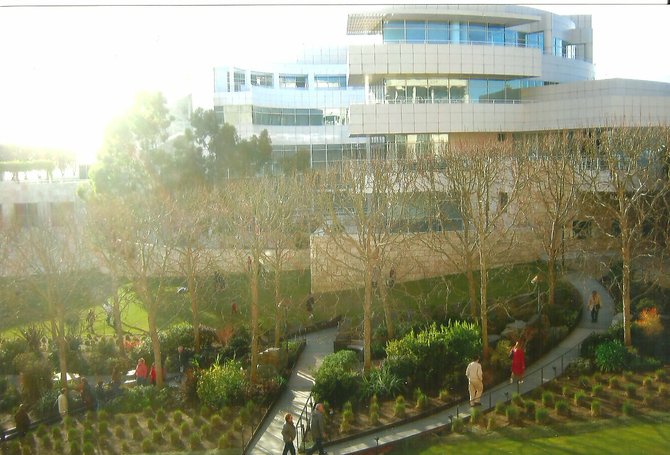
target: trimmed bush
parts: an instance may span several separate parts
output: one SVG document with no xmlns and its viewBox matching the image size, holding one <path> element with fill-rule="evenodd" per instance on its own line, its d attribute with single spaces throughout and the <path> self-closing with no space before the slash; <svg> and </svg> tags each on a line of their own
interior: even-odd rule
<svg viewBox="0 0 670 455">
<path fill-rule="evenodd" d="M 668 376 L 666 371 L 663 369 L 657 369 L 655 373 L 655 379 L 658 381 L 666 381 Z"/>
<path fill-rule="evenodd" d="M 210 422 L 213 428 L 219 429 L 223 428 L 224 424 L 223 418 L 220 415 L 216 414 L 210 418 Z"/>
<path fill-rule="evenodd" d="M 604 342 L 596 347 L 595 352 L 595 361 L 598 368 L 604 372 L 620 372 L 627 366 L 628 352 L 626 348 L 620 340 L 617 339 Z"/>
<path fill-rule="evenodd" d="M 426 394 L 422 393 L 421 393 L 417 399 L 416 402 L 416 408 L 420 411 L 427 409 L 428 405 L 428 398 Z"/>
<path fill-rule="evenodd" d="M 624 371 L 622 375 L 625 380 L 629 382 L 633 381 L 635 377 L 634 373 L 631 371 Z"/>
<path fill-rule="evenodd" d="M 153 418 L 149 418 L 146 420 L 147 428 L 150 430 L 155 430 L 156 428 L 156 422 Z"/>
<path fill-rule="evenodd" d="M 394 416 L 398 417 L 399 418 L 404 418 L 406 414 L 406 403 L 404 398 L 401 394 L 396 398 L 394 408 Z"/>
<path fill-rule="evenodd" d="M 622 414 L 625 416 L 629 416 L 633 415 L 634 411 L 634 407 L 632 403 L 630 401 L 626 400 L 622 405 Z"/>
<path fill-rule="evenodd" d="M 511 401 L 514 405 L 521 407 L 525 406 L 524 405 L 524 400 L 522 396 L 518 393 L 514 392 L 516 393 L 513 393 Z"/>
<path fill-rule="evenodd" d="M 609 378 L 609 382 L 608 383 L 610 388 L 612 389 L 616 389 L 620 388 L 620 381 L 618 377 L 614 376 L 613 376 Z"/>
<path fill-rule="evenodd" d="M 114 435 L 118 438 L 123 438 L 125 435 L 125 429 L 124 427 L 120 425 L 116 425 L 114 431 Z"/>
<path fill-rule="evenodd" d="M 590 408 L 592 417 L 600 417 L 602 414 L 601 408 L 602 406 L 600 400 L 594 400 L 591 402 L 591 406 Z"/>
<path fill-rule="evenodd" d="M 328 401 L 334 403 L 342 403 L 348 400 L 350 397 L 357 396 L 359 389 L 363 383 L 362 377 L 359 371 L 357 354 L 355 352 L 347 350 L 343 350 L 326 356 L 323 361 L 315 376 L 315 383 L 313 389 L 313 393 L 318 401 Z M 378 392 L 376 387 L 370 386 L 373 394 Z"/>
<path fill-rule="evenodd" d="M 369 414 L 369 418 L 370 424 L 374 426 L 379 425 L 379 414 L 378 410 L 373 410 L 371 409 Z"/>
<path fill-rule="evenodd" d="M 506 414 L 507 419 L 510 424 L 515 424 L 520 423 L 521 419 L 520 418 L 520 411 L 518 407 L 513 405 L 511 405 L 506 408 L 505 416 Z"/>
<path fill-rule="evenodd" d="M 152 440 L 155 444 L 159 444 L 163 442 L 164 438 L 163 437 L 163 433 L 159 430 L 154 430 L 152 433 Z"/>
<path fill-rule="evenodd" d="M 201 439 L 202 437 L 200 433 L 196 429 L 189 437 L 189 443 L 190 447 L 192 450 L 196 450 L 200 448 L 201 446 Z"/>
<path fill-rule="evenodd" d="M 389 398 L 394 396 L 400 392 L 403 388 L 403 380 L 391 371 L 389 365 L 385 363 L 378 369 L 373 369 L 362 377 L 361 392 L 363 397 L 377 396 L 385 398 Z"/>
<path fill-rule="evenodd" d="M 570 392 L 570 386 L 566 385 L 563 385 L 561 389 L 561 397 L 562 395 L 565 399 L 566 398 L 569 396 Z"/>
<path fill-rule="evenodd" d="M 140 424 L 136 415 L 131 415 L 128 420 L 128 424 L 132 427 L 136 427 Z"/>
<path fill-rule="evenodd" d="M 574 402 L 575 406 L 584 406 L 586 403 L 586 393 L 583 391 L 576 391 L 574 395 Z"/>
<path fill-rule="evenodd" d="M 61 431 L 59 427 L 53 427 L 51 430 L 51 435 L 54 440 L 60 440 L 62 439 L 62 435 Z"/>
<path fill-rule="evenodd" d="M 558 415 L 569 416 L 570 414 L 570 407 L 568 401 L 564 400 L 558 400 L 557 402 L 556 400 L 554 407 Z"/>
<path fill-rule="evenodd" d="M 536 409 L 535 410 L 535 422 L 540 423 L 538 424 L 543 425 L 549 421 L 549 410 L 546 408 L 538 408 Z"/>
<path fill-rule="evenodd" d="M 447 402 L 449 399 L 449 391 L 446 389 L 442 389 L 439 391 L 439 395 L 438 397 L 440 401 Z"/>
<path fill-rule="evenodd" d="M 660 385 L 658 388 L 658 390 L 657 395 L 662 398 L 668 398 L 670 395 L 666 386 L 664 385 Z"/>
<path fill-rule="evenodd" d="M 83 448 L 83 454 L 86 455 L 94 455 L 95 453 L 95 448 L 92 442 L 88 441 L 84 443 Z"/>
<path fill-rule="evenodd" d="M 591 382 L 589 377 L 585 375 L 581 375 L 578 379 L 579 386 L 586 390 L 590 389 L 591 385 Z"/>
<path fill-rule="evenodd" d="M 182 423 L 184 414 L 179 410 L 177 410 L 172 413 L 172 418 L 174 423 L 176 424 L 180 424 Z"/>
<path fill-rule="evenodd" d="M 652 390 L 654 387 L 654 379 L 651 377 L 645 377 L 643 380 L 642 384 L 644 388 L 648 390 Z"/>
<path fill-rule="evenodd" d="M 604 390 L 603 386 L 600 384 L 594 384 L 592 387 L 591 394 L 592 396 L 597 397 L 603 396 Z"/>
<path fill-rule="evenodd" d="M 218 449 L 222 450 L 227 449 L 232 447 L 232 440 L 230 432 L 226 432 L 218 439 L 217 444 Z"/>
<path fill-rule="evenodd" d="M 472 408 L 471 410 L 470 423 L 474 425 L 478 424 L 482 419 L 483 413 L 482 415 L 482 411 L 478 408 Z"/>
<path fill-rule="evenodd" d="M 555 399 L 554 396 L 553 392 L 549 391 L 544 391 L 542 394 L 541 400 L 544 407 L 550 408 L 554 406 Z"/>
<path fill-rule="evenodd" d="M 497 402 L 495 406 L 495 413 L 500 415 L 504 415 L 506 410 L 507 404 L 504 402 Z"/>
<path fill-rule="evenodd" d="M 603 377 L 601 373 L 599 372 L 595 372 L 592 377 L 595 383 L 600 383 L 603 381 Z"/>
<path fill-rule="evenodd" d="M 71 441 L 80 439 L 81 435 L 80 431 L 76 428 L 69 428 L 67 431 L 67 437 L 68 441 Z"/>
<path fill-rule="evenodd" d="M 624 388 L 627 397 L 630 398 L 635 398 L 637 395 L 637 385 L 633 383 L 627 383 Z"/>
<path fill-rule="evenodd" d="M 451 427 L 452 427 L 452 431 L 457 433 L 461 433 L 464 431 L 464 427 L 465 427 L 463 419 L 459 417 L 457 417 L 453 419 Z"/>
<path fill-rule="evenodd" d="M 488 431 L 494 430 L 496 426 L 496 422 L 494 416 L 490 415 L 487 418 L 487 422 L 486 427 Z"/>
<path fill-rule="evenodd" d="M 529 418 L 533 418 L 535 414 L 536 406 L 536 402 L 533 400 L 525 400 L 524 403 L 524 407 L 526 411 L 526 413 Z"/>
<path fill-rule="evenodd" d="M 82 453 L 81 448 L 79 441 L 75 440 L 73 440 L 69 442 L 70 454 L 73 455 L 78 455 Z"/>
<path fill-rule="evenodd" d="M 186 437 L 190 434 L 191 430 L 191 427 L 189 423 L 187 422 L 182 422 L 180 426 L 180 433 L 182 437 Z"/>
<path fill-rule="evenodd" d="M 167 420 L 167 416 L 166 412 L 162 409 L 158 409 L 155 414 L 156 422 L 163 423 L 165 423 Z"/>
<path fill-rule="evenodd" d="M 142 451 L 148 453 L 154 452 L 154 445 L 150 439 L 144 439 L 141 444 Z"/>
<path fill-rule="evenodd" d="M 133 428 L 132 436 L 134 441 L 139 441 L 143 440 L 144 437 L 142 432 L 140 428 L 134 427 L 136 428 Z"/>
</svg>

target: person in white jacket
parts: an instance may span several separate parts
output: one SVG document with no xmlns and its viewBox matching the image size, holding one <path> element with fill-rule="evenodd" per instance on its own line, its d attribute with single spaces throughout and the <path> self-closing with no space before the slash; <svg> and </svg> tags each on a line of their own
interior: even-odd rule
<svg viewBox="0 0 670 455">
<path fill-rule="evenodd" d="M 61 418 L 65 418 L 65 417 L 68 413 L 68 403 L 67 390 L 66 388 L 62 388 L 60 393 L 57 399 L 57 405 L 59 413 L 61 416 Z"/>
<path fill-rule="evenodd" d="M 465 373 L 469 382 L 470 406 L 476 406 L 481 405 L 481 398 L 483 391 L 483 376 L 481 364 L 479 362 L 480 359 L 478 355 L 467 367 Z"/>
</svg>

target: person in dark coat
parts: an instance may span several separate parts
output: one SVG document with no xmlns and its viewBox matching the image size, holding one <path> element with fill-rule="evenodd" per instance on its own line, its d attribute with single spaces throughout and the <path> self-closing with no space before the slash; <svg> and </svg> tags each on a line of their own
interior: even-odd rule
<svg viewBox="0 0 670 455">
<path fill-rule="evenodd" d="M 284 447 L 282 455 L 287 455 L 290 451 L 291 455 L 296 455 L 296 451 L 293 442 L 296 436 L 296 428 L 293 422 L 292 414 L 288 413 L 285 416 L 285 423 L 282 429 L 282 435 L 284 443 Z"/>
<path fill-rule="evenodd" d="M 16 430 L 19 437 L 22 438 L 26 435 L 30 427 L 31 421 L 26 408 L 25 404 L 20 404 L 20 405 L 14 417 L 15 419 Z"/>
<path fill-rule="evenodd" d="M 307 455 L 311 455 L 318 449 L 320 455 L 325 455 L 326 453 L 323 447 L 323 442 L 325 438 L 325 426 L 324 407 L 322 403 L 318 403 L 315 408 L 312 417 L 310 428 L 314 441 L 314 445 L 306 451 Z"/>
</svg>

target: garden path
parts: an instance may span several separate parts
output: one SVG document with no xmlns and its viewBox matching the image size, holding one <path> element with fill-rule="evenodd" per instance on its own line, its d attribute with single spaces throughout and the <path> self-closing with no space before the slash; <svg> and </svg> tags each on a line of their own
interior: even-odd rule
<svg viewBox="0 0 670 455">
<path fill-rule="evenodd" d="M 273 408 L 274 414 L 266 418 L 256 436 L 250 444 L 246 453 L 251 454 L 265 454 L 280 455 L 284 446 L 281 432 L 284 421 L 284 415 L 288 412 L 292 413 L 296 422 L 310 395 L 314 382 L 312 375 L 320 365 L 324 357 L 333 352 L 333 345 L 337 332 L 337 327 L 311 333 L 306 336 L 306 346 L 298 360 L 284 392 Z"/>
<path fill-rule="evenodd" d="M 502 383 L 484 393 L 480 410 L 485 411 L 494 407 L 499 401 L 508 401 L 515 392 L 524 394 L 561 375 L 570 362 L 579 357 L 579 344 L 592 333 L 605 331 L 609 327 L 614 315 L 614 306 L 611 298 L 604 287 L 594 279 L 575 272 L 564 277 L 579 290 L 582 297 L 584 308 L 581 319 L 574 330 L 560 343 L 537 361 L 527 367 L 525 379 L 523 384 Z M 283 446 L 281 435 L 284 414 L 291 411 L 296 419 L 306 403 L 314 381 L 310 374 L 326 355 L 331 353 L 337 329 L 333 328 L 308 335 L 306 349 L 302 354 L 290 379 L 286 390 L 275 407 L 275 417 L 266 419 L 255 439 L 249 446 L 247 454 L 281 454 Z M 470 408 L 467 401 L 428 417 L 399 425 L 345 441 L 326 445 L 328 453 L 336 455 L 366 453 L 375 453 L 377 448 L 409 438 L 418 436 L 422 433 L 435 431 L 448 427 L 451 419 L 457 417 L 464 418 L 469 416 Z M 600 293 L 603 305 L 597 323 L 592 323 L 586 306 L 592 290 L 596 290 Z"/>
</svg>

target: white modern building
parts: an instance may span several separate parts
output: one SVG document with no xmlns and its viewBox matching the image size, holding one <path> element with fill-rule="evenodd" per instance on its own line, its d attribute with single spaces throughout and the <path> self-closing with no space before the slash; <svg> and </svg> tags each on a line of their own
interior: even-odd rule
<svg viewBox="0 0 670 455">
<path fill-rule="evenodd" d="M 409 158 L 430 152 L 432 146 L 484 136 L 505 140 L 519 135 L 554 130 L 594 129 L 621 126 L 670 124 L 670 84 L 620 79 L 595 80 L 591 16 L 563 16 L 532 8 L 507 5 L 412 5 L 369 8 L 349 13 L 344 47 L 314 50 L 290 63 L 237 67 L 234 63 L 214 69 L 214 107 L 223 121 L 235 126 L 241 137 L 249 137 L 267 128 L 273 143 L 273 153 L 277 160 L 302 150 L 309 151 L 313 168 L 335 166 L 340 160 L 370 157 Z"/>
</svg>

